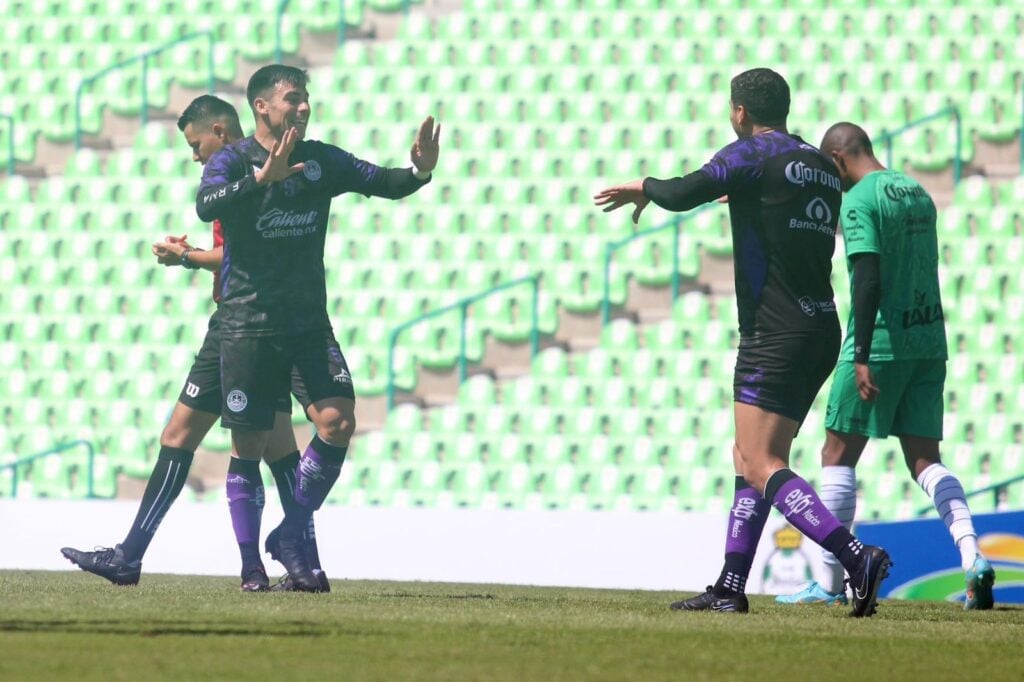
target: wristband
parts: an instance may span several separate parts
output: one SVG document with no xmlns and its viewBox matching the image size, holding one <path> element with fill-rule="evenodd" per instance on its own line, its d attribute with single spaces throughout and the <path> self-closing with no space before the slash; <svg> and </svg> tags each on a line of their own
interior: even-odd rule
<svg viewBox="0 0 1024 682">
<path fill-rule="evenodd" d="M 186 269 L 193 270 L 199 269 L 200 266 L 191 261 L 189 257 L 190 252 L 197 250 L 191 247 L 190 247 L 184 250 L 180 257 L 180 265 Z"/>
<path fill-rule="evenodd" d="M 419 170 L 414 164 L 412 168 L 414 177 L 415 177 L 419 180 L 426 180 L 431 177 L 432 172 L 430 171 L 424 172 Z"/>
</svg>

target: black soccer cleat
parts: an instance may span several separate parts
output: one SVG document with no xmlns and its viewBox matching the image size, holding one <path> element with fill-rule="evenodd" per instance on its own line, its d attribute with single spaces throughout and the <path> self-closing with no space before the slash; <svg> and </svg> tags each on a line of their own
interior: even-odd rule
<svg viewBox="0 0 1024 682">
<path fill-rule="evenodd" d="M 687 599 L 674 602 L 669 606 L 672 610 L 695 611 L 711 611 L 741 613 L 747 613 L 749 609 L 748 599 L 744 593 L 739 593 L 729 596 L 722 597 L 715 594 L 712 586 L 708 586 L 705 592 Z"/>
<path fill-rule="evenodd" d="M 286 574 L 279 579 L 277 583 L 270 587 L 270 591 L 275 592 L 283 592 L 298 591 L 289 574 Z"/>
<path fill-rule="evenodd" d="M 288 574 L 288 578 L 294 585 L 295 590 L 309 592 L 322 592 L 320 581 L 310 568 L 305 554 L 303 541 L 300 533 L 293 536 L 286 531 L 282 531 L 279 536 L 277 544 L 277 559 L 285 568 Z"/>
<path fill-rule="evenodd" d="M 265 568 L 261 565 L 257 565 L 243 570 L 241 577 L 242 580 L 240 588 L 242 592 L 267 592 L 270 588 L 269 580 Z"/>
<path fill-rule="evenodd" d="M 280 547 L 281 527 L 279 525 L 269 533 L 265 541 L 265 551 L 270 555 L 273 560 L 280 562 Z M 320 592 L 330 592 L 330 583 L 326 575 L 322 569 L 314 568 L 310 568 L 320 582 Z M 285 575 L 274 587 L 275 591 L 292 591 L 294 587 L 279 587 L 289 580 L 289 575 Z M 303 546 L 307 562 L 309 564 L 310 550 L 309 545 L 304 539 Z M 293 585 L 289 581 L 288 585 Z"/>
<path fill-rule="evenodd" d="M 274 585 L 269 590 L 277 592 L 299 591 L 290 575 L 286 574 Z M 319 569 L 311 569 L 318 579 L 320 586 L 319 592 L 328 593 L 331 591 L 330 583 L 324 571 Z"/>
<path fill-rule="evenodd" d="M 852 609 L 849 616 L 856 617 L 869 617 L 876 612 L 878 594 L 882 582 L 888 575 L 892 562 L 887 552 L 881 547 L 866 545 L 862 549 L 860 566 L 851 574 L 847 581 L 852 591 Z"/>
<path fill-rule="evenodd" d="M 139 582 L 141 571 L 141 559 L 131 563 L 125 560 L 121 545 L 117 545 L 112 548 L 99 548 L 94 551 L 82 551 L 69 547 L 62 548 L 61 552 L 64 557 L 85 571 L 102 577 L 117 585 L 124 586 L 134 586 Z"/>
</svg>

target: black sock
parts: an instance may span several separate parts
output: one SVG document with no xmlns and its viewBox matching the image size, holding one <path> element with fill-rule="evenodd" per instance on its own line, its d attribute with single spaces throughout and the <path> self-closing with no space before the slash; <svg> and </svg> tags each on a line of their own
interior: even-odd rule
<svg viewBox="0 0 1024 682">
<path fill-rule="evenodd" d="M 160 523 L 185 484 L 194 453 L 183 449 L 161 446 L 157 460 L 146 487 L 137 515 L 127 536 L 121 544 L 125 559 L 130 562 L 142 559 Z"/>
<path fill-rule="evenodd" d="M 305 545 L 306 557 L 311 569 L 316 570 L 322 570 L 318 550 L 314 521 L 313 517 L 310 516 L 305 536 Z"/>
<path fill-rule="evenodd" d="M 297 450 L 268 465 L 274 478 L 284 513 L 288 514 L 294 510 L 296 504 L 294 494 L 296 470 L 298 466 L 300 458 L 299 452 Z"/>
<path fill-rule="evenodd" d="M 832 553 L 839 561 L 850 576 L 859 567 L 863 548 L 863 544 L 844 527 L 839 527 L 827 536 L 822 544 L 823 548 Z"/>
<path fill-rule="evenodd" d="M 258 541 L 250 543 L 240 543 L 239 548 L 244 573 L 248 569 L 263 565 Z"/>
<path fill-rule="evenodd" d="M 294 451 L 269 465 L 275 480 L 282 506 L 286 516 L 290 513 L 294 515 L 297 510 L 297 504 L 294 497 L 294 491 L 296 483 L 296 473 L 300 459 L 299 451 Z M 303 539 L 306 550 L 307 561 L 312 569 L 321 569 L 314 526 L 312 517 L 310 517 L 307 528 L 303 535 Z"/>
<path fill-rule="evenodd" d="M 745 586 L 752 564 L 752 557 L 739 553 L 730 552 L 725 554 L 725 558 L 723 568 L 718 579 L 713 587 L 714 594 L 721 597 L 731 596 L 745 592 Z"/>
</svg>

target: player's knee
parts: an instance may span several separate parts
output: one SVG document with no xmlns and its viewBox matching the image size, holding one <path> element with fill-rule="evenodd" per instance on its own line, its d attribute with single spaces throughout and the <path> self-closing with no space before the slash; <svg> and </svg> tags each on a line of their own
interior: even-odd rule
<svg viewBox="0 0 1024 682">
<path fill-rule="evenodd" d="M 331 416 L 322 424 L 318 426 L 318 433 L 321 439 L 329 443 L 339 445 L 347 445 L 355 431 L 356 425 L 355 417 L 353 413 L 339 411 Z"/>
<path fill-rule="evenodd" d="M 160 436 L 160 446 L 166 447 L 190 450 L 194 450 L 199 444 L 193 442 L 195 439 L 191 429 L 184 425 L 178 424 L 172 421 L 166 425 Z"/>
</svg>

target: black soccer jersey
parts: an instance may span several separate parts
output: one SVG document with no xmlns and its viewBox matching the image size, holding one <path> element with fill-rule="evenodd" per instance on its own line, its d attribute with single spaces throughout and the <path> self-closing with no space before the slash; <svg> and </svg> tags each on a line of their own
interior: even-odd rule
<svg viewBox="0 0 1024 682">
<path fill-rule="evenodd" d="M 323 256 L 326 230 L 332 197 L 349 192 L 395 199 L 411 194 L 429 181 L 417 180 L 410 169 L 388 169 L 366 162 L 339 148 L 316 141 L 299 141 L 288 162 L 305 164 L 303 171 L 282 181 L 258 186 L 253 173 L 264 165 L 270 153 L 251 136 L 220 150 L 206 164 L 197 198 L 197 212 L 202 221 L 221 220 L 225 240 L 221 276 L 221 307 L 223 335 L 262 336 L 293 334 L 329 329 Z"/>
<path fill-rule="evenodd" d="M 832 162 L 798 137 L 777 131 L 742 138 L 720 150 L 704 167 L 686 176 L 665 181 L 648 178 L 643 182 L 645 196 L 668 210 L 684 211 L 728 194 L 732 231 L 739 325 L 741 335 L 815 331 L 838 326 L 830 277 L 841 198 L 840 179 Z"/>
</svg>

